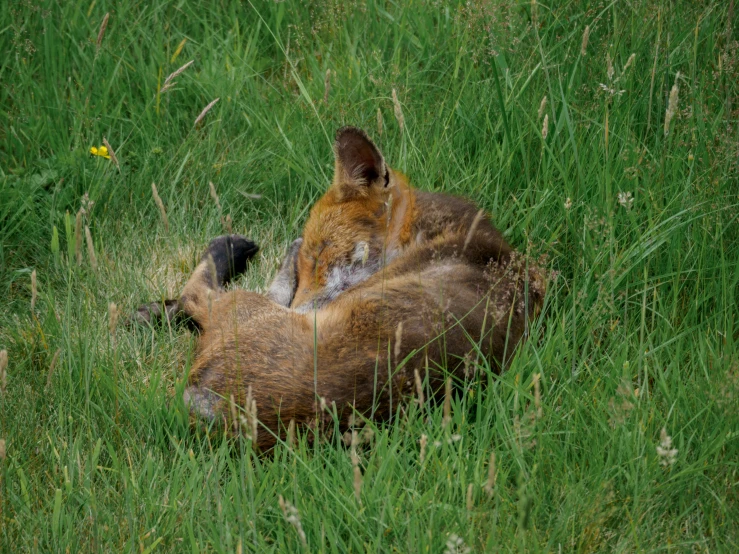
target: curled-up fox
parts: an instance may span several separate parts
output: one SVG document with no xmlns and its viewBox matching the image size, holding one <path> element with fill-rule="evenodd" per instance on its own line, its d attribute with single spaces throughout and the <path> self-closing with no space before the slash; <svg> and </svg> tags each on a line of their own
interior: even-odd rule
<svg viewBox="0 0 739 554">
<path fill-rule="evenodd" d="M 335 173 L 331 187 L 312 209 L 302 237 L 294 242 L 266 295 L 242 290 L 224 291 L 223 286 L 243 269 L 259 248 L 238 234 L 213 239 L 177 301 L 168 301 L 163 314 L 154 303 L 139 309 L 139 320 L 182 312 L 202 330 L 183 399 L 193 414 L 208 421 L 249 421 L 250 434 L 259 447 L 266 450 L 286 434 L 287 422 L 311 426 L 319 421 L 324 408 L 346 429 L 355 413 L 377 419 L 391 418 L 398 403 L 416 392 L 416 372 L 427 378 L 428 390 L 438 392 L 448 373 L 461 376 L 464 357 L 473 352 L 505 366 L 525 334 L 529 320 L 541 310 L 545 291 L 544 274 L 515 252 L 486 218 L 469 202 L 444 195 L 413 191 L 405 177 L 387 166 L 380 152 L 364 132 L 354 128 L 339 129 L 335 144 Z"/>
</svg>

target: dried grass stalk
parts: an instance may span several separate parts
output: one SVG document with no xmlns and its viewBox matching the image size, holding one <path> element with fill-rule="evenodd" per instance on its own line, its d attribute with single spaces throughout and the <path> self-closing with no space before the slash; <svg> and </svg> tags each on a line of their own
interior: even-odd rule
<svg viewBox="0 0 739 554">
<path fill-rule="evenodd" d="M 160 211 L 165 227 L 166 232 L 169 233 L 169 224 L 168 219 L 164 205 L 158 193 L 156 186 L 154 182 L 152 182 L 152 191 L 154 200 L 156 204 Z"/>
<path fill-rule="evenodd" d="M 110 144 L 104 136 L 102 140 L 107 149 L 111 159 L 118 169 L 120 170 L 120 165 L 117 157 L 114 150 L 113 149 Z"/>
<path fill-rule="evenodd" d="M 211 109 L 219 100 L 221 98 L 217 98 L 211 102 L 203 109 L 194 122 L 193 126 L 196 127 L 203 120 L 206 115 Z"/>
<path fill-rule="evenodd" d="M 82 261 L 82 208 L 76 213 L 75 224 L 75 254 L 77 265 L 81 265 Z"/>
<path fill-rule="evenodd" d="M 31 301 L 31 311 L 34 312 L 37 299 L 37 274 L 35 268 L 31 274 L 31 290 L 32 294 Z"/>
<path fill-rule="evenodd" d="M 58 348 L 52 358 L 47 375 L 47 379 L 46 386 L 47 390 L 51 385 L 51 383 L 54 371 L 62 350 Z"/>
<path fill-rule="evenodd" d="M 496 468 L 496 458 L 495 453 L 496 452 L 492 451 L 490 456 L 487 479 L 485 484 L 484 489 L 488 496 L 492 496 L 496 482 L 497 471 Z"/>
<path fill-rule="evenodd" d="M 397 367 L 398 363 L 398 359 L 401 351 L 402 343 L 403 325 L 402 321 L 398 323 L 395 332 L 394 357 L 395 366 Z"/>
<path fill-rule="evenodd" d="M 89 226 L 85 225 L 85 235 L 87 244 L 88 254 L 90 261 L 93 270 L 97 270 L 97 261 L 94 249 L 94 246 L 90 231 Z"/>
<path fill-rule="evenodd" d="M 448 377 L 445 384 L 445 394 L 443 408 L 443 417 L 442 426 L 445 427 L 448 425 L 451 420 L 451 407 L 452 385 L 452 381 L 451 377 Z"/>
<path fill-rule="evenodd" d="M 188 67 L 194 63 L 194 60 L 190 60 L 179 68 L 167 76 L 160 90 L 160 95 L 168 91 L 168 90 L 176 85 L 175 79 L 185 71 Z"/>
<path fill-rule="evenodd" d="M 286 440 L 288 448 L 294 448 L 296 443 L 295 430 L 295 420 L 291 419 L 288 426 L 287 432 L 287 436 Z"/>
<path fill-rule="evenodd" d="M 534 396 L 534 400 L 537 420 L 541 418 L 543 413 L 542 408 L 541 401 L 540 380 L 541 374 L 536 372 L 533 376 Z"/>
<path fill-rule="evenodd" d="M 538 118 L 540 119 L 544 114 L 546 108 L 547 102 L 547 95 L 543 95 L 545 96 L 541 100 L 538 112 Z"/>
<path fill-rule="evenodd" d="M 677 82 L 680 74 L 678 72 L 669 96 L 668 105 L 666 112 L 664 126 L 664 134 L 666 137 L 669 133 L 671 122 L 677 112 L 679 90 Z"/>
<path fill-rule="evenodd" d="M 98 34 L 96 42 L 96 50 L 99 51 L 106 31 L 110 15 L 109 13 L 106 13 L 101 23 Z"/>
<path fill-rule="evenodd" d="M 590 30 L 590 25 L 586 26 L 582 37 L 581 48 L 581 56 L 585 57 L 586 53 L 589 40 Z"/>
<path fill-rule="evenodd" d="M 330 80 L 331 70 L 327 69 L 325 74 L 324 87 L 324 92 L 323 103 L 327 105 L 330 92 L 331 85 Z"/>
<path fill-rule="evenodd" d="M 210 194 L 216 205 L 219 211 L 223 211 L 214 185 L 212 181 L 210 181 L 209 184 Z"/>
<path fill-rule="evenodd" d="M 398 98 L 397 93 L 395 87 L 392 90 L 392 99 L 394 107 L 394 114 L 400 128 L 401 133 L 403 132 L 405 124 L 404 117 L 401 105 Z"/>
<path fill-rule="evenodd" d="M 462 251 L 463 254 L 469 245 L 473 237 L 480 222 L 484 216 L 484 211 L 482 209 L 478 211 L 473 220 L 466 236 Z"/>
<path fill-rule="evenodd" d="M 8 354 L 7 350 L 3 349 L 0 353 L 0 393 L 4 393 L 6 389 L 7 385 L 7 374 L 8 358 Z"/>
<path fill-rule="evenodd" d="M 424 401 L 425 401 L 422 381 L 418 369 L 414 369 L 414 377 L 417 394 L 418 398 L 419 407 L 422 411 L 424 407 Z"/>
<path fill-rule="evenodd" d="M 278 500 L 281 510 L 287 522 L 291 524 L 296 530 L 303 546 L 307 546 L 306 536 L 301 523 L 299 513 L 296 507 L 282 497 L 282 495 L 279 495 Z"/>
</svg>

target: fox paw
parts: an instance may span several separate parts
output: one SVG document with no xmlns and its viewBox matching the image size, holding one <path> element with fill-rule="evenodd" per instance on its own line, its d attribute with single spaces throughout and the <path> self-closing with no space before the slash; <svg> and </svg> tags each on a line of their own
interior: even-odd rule
<svg viewBox="0 0 739 554">
<path fill-rule="evenodd" d="M 243 236 L 239 235 L 223 235 L 212 240 L 208 246 L 204 254 L 203 259 L 210 257 L 213 261 L 217 283 L 214 285 L 220 287 L 227 283 L 232 279 L 245 271 L 246 267 L 248 261 L 255 256 L 259 249 L 257 244 Z"/>
</svg>

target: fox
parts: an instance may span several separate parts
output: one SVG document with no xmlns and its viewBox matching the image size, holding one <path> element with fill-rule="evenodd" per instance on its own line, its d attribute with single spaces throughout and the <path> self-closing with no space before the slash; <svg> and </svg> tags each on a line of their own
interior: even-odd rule
<svg viewBox="0 0 739 554">
<path fill-rule="evenodd" d="M 144 321 L 183 313 L 199 330 L 195 356 L 183 395 L 184 403 L 195 418 L 208 423 L 225 422 L 234 433 L 245 421 L 256 448 L 266 451 L 285 438 L 289 423 L 314 429 L 326 418 L 338 421 L 342 433 L 358 417 L 380 420 L 391 419 L 401 403 L 426 388 L 435 397 L 449 377 L 463 379 L 465 361 L 471 354 L 491 360 L 499 372 L 506 368 L 520 343 L 525 340 L 531 320 L 541 312 L 546 289 L 544 275 L 510 247 L 502 236 L 472 203 L 444 195 L 414 192 L 404 175 L 389 168 L 377 148 L 364 132 L 355 128 L 341 128 L 335 140 L 335 170 L 332 185 L 310 212 L 302 237 L 294 242 L 266 294 L 239 289 L 227 291 L 225 286 L 243 271 L 259 250 L 257 244 L 242 235 L 226 235 L 212 240 L 177 300 L 163 306 L 148 304 L 138 310 Z"/>
</svg>

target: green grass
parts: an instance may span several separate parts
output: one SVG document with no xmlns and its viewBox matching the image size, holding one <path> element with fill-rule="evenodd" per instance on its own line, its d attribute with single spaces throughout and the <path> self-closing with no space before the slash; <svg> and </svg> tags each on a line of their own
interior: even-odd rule
<svg viewBox="0 0 739 554">
<path fill-rule="evenodd" d="M 739 34 L 734 1 L 548 2 L 374 2 L 94 2 L 0 2 L 0 283 L 0 349 L 8 349 L 7 387 L 0 396 L 0 437 L 6 439 L 6 458 L 0 462 L 0 550 L 7 552 L 239 552 L 443 552 L 452 533 L 475 551 L 736 551 L 739 547 L 739 310 Z M 411 407 L 391 425 L 376 426 L 371 443 L 361 451 L 361 504 L 354 497 L 352 459 L 336 439 L 256 457 L 249 444 L 191 432 L 178 407 L 195 340 L 183 329 L 118 329 L 112 341 L 106 312 L 111 301 L 125 314 L 142 301 L 176 295 L 208 239 L 223 232 L 220 216 L 231 215 L 234 231 L 255 238 L 264 249 L 240 285 L 260 291 L 331 177 L 333 130 L 344 124 L 363 126 L 376 138 L 391 165 L 406 172 L 418 188 L 465 194 L 487 209 L 512 243 L 555 270 L 544 315 L 508 371 L 499 377 L 483 366 L 454 402 L 452 424 L 443 428 L 441 406 Z M 95 244 L 96 270 L 84 244 L 82 265 L 75 262 L 74 224 L 85 193 L 94 204 L 83 217 Z M 664 426 L 678 452 L 674 465 L 663 467 L 656 449 Z M 307 547 L 279 508 L 279 494 L 297 507 Z M 662 127 L 672 84 L 679 86 L 679 105 L 667 136 Z M 87 154 L 105 136 L 115 149 L 121 165 Z M 154 181 L 167 209 L 171 231 L 167 233 L 150 192 Z M 172 91 L 156 94 L 167 75 L 192 58 Z M 491 452 L 495 452 L 497 481 L 491 496 L 485 490 Z M 396 88 L 406 123 L 402 132 L 395 117 L 391 91 Z M 536 416 L 532 381 L 541 372 L 541 417 Z M 547 95 L 548 136 L 543 140 L 539 103 Z M 31 270 L 38 272 L 38 299 L 31 311 Z M 221 98 L 197 128 L 192 124 L 205 105 Z M 101 20 L 111 14 L 99 51 L 96 42 Z M 222 215 L 209 195 L 209 180 L 219 191 Z M 429 437 L 424 462 L 419 459 L 421 435 Z M 580 45 L 587 24 L 591 34 L 584 57 Z M 631 207 L 620 205 L 619 194 L 631 192 Z M 330 89 L 325 101 L 325 74 L 330 69 Z"/>
</svg>

